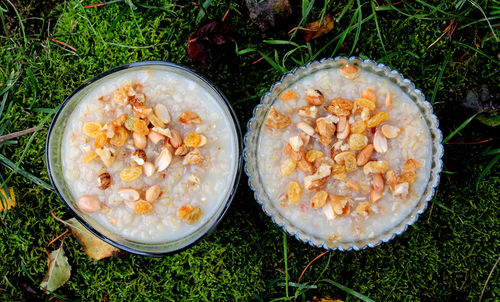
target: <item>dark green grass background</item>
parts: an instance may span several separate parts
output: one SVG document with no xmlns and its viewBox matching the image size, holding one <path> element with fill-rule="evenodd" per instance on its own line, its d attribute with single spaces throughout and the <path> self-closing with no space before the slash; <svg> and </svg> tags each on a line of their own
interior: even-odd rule
<svg viewBox="0 0 500 302">
<path fill-rule="evenodd" d="M 378 301 L 477 301 L 490 271 L 500 254 L 499 164 L 495 166 L 475 191 L 476 179 L 491 158 L 481 156 L 480 152 L 498 146 L 498 130 L 474 121 L 451 141 L 474 141 L 494 137 L 492 142 L 479 145 L 445 145 L 444 169 L 455 174 L 442 174 L 436 200 L 446 208 L 431 203 L 416 224 L 390 242 L 363 251 L 331 252 L 318 260 L 307 271 L 301 282 L 314 282 L 324 269 L 323 278 L 334 280 Z M 15 102 L 6 133 L 36 126 L 47 114 L 27 110 L 32 101 L 35 108 L 57 108 L 70 92 L 86 80 L 114 66 L 142 60 L 165 60 L 193 67 L 186 50 L 188 37 L 196 28 L 195 19 L 200 9 L 180 0 L 171 11 L 139 7 L 132 15 L 124 2 L 84 10 L 75 2 L 25 1 L 13 1 L 21 13 L 26 28 L 27 44 L 23 41 L 18 23 L 9 2 L 0 1 L 10 12 L 6 14 L 9 36 L 0 40 L 0 83 L 4 86 L 11 71 L 20 69 L 21 76 L 8 97 Z M 55 292 L 69 298 L 90 301 L 227 301 L 280 298 L 285 295 L 285 287 L 278 285 L 285 280 L 282 231 L 258 207 L 243 175 L 230 211 L 212 235 L 186 251 L 159 259 L 127 254 L 121 258 L 94 262 L 85 255 L 76 240 L 67 236 L 64 247 L 72 268 L 70 280 Z M 498 88 L 500 76 L 498 60 L 499 44 L 490 39 L 481 50 L 494 59 L 488 59 L 469 49 L 441 40 L 428 50 L 428 45 L 437 39 L 452 18 L 444 15 L 443 20 L 424 20 L 409 18 L 395 12 L 376 12 L 388 57 L 383 52 L 373 19 L 363 25 L 359 40 L 353 54 L 383 61 L 413 80 L 430 100 L 444 58 L 451 50 L 451 56 L 437 93 L 435 109 L 445 137 L 472 114 L 460 111 L 455 98 L 471 86 L 485 83 Z M 27 288 L 36 288 L 47 271 L 45 248 L 50 241 L 65 230 L 65 226 L 52 219 L 50 211 L 65 219 L 71 217 L 55 195 L 16 174 L 10 182 L 17 194 L 18 204 L 0 220 L 0 301 L 49 299 L 47 295 L 31 294 Z M 225 92 L 237 113 L 244 132 L 254 106 L 259 102 L 259 97 L 281 76 L 265 62 L 250 64 L 260 57 L 255 53 L 242 56 L 232 55 L 210 70 L 198 71 Z M 243 1 L 233 2 L 226 21 L 236 29 L 236 40 L 240 49 L 254 47 L 266 53 L 272 49 L 262 43 L 263 39 L 287 39 L 286 32 L 278 30 L 264 35 L 249 21 Z M 288 237 L 288 264 L 290 281 L 295 282 L 308 262 L 323 251 Z M 20 167 L 48 182 L 44 159 L 46 128 L 37 134 Z M 453 39 L 476 48 L 488 30 L 472 26 L 455 32 Z M 357 299 L 324 282 L 307 292 L 307 297 L 326 296 L 352 301 Z M 484 293 L 483 301 L 500 301 L 500 271 L 496 268 Z M 331 33 L 313 42 L 315 51 L 345 29 L 353 13 L 352 7 Z M 2 154 L 14 161 L 18 159 L 30 136 L 19 137 L 17 145 L 2 147 Z M 208 9 L 209 18 L 221 20 L 230 1 L 214 1 Z M 332 1 L 327 10 L 335 17 L 341 12 L 347 1 Z M 355 34 L 353 30 L 337 54 L 349 55 Z M 76 54 L 49 39 L 62 40 L 76 48 Z M 308 21 L 317 19 L 323 2 L 318 1 Z M 103 41 L 134 46 L 153 46 L 148 48 L 132 48 L 113 46 Z M 441 9 L 452 12 L 456 1 L 450 1 Z M 295 19 L 287 29 L 297 24 L 299 9 L 295 3 Z M 364 17 L 372 13 L 368 2 L 363 9 Z M 335 44 L 319 57 L 331 55 Z M 32 282 L 22 268 L 22 264 L 37 283 Z M 33 72 L 34 80 L 27 76 L 27 67 Z M 159 1 L 147 3 L 157 6 L 166 4 Z M 142 40 L 133 16 L 142 30 Z M 84 1 L 84 5 L 98 2 Z"/>
</svg>

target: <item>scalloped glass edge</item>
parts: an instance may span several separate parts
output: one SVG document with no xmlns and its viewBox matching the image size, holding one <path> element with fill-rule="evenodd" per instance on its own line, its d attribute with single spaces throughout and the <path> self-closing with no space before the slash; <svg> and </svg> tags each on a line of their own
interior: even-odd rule
<svg viewBox="0 0 500 302">
<path fill-rule="evenodd" d="M 247 124 L 247 132 L 244 137 L 244 148 L 243 153 L 245 162 L 244 170 L 248 177 L 248 183 L 256 200 L 261 206 L 266 215 L 270 216 L 273 222 L 298 240 L 309 244 L 314 247 L 340 251 L 359 250 L 380 245 L 383 242 L 387 242 L 406 231 L 408 227 L 417 221 L 419 215 L 425 211 L 429 202 L 433 197 L 439 181 L 444 149 L 441 143 L 442 139 L 442 134 L 438 127 L 440 122 L 433 113 L 432 107 L 420 90 L 415 87 L 414 83 L 397 71 L 391 69 L 387 66 L 368 59 L 362 59 L 358 57 L 339 57 L 333 58 L 325 58 L 319 61 L 313 61 L 304 66 L 297 67 L 292 72 L 284 74 L 279 81 L 273 84 L 268 92 L 262 96 L 259 104 L 254 108 L 252 117 Z M 259 186 L 260 176 L 256 160 L 257 156 L 259 133 L 265 116 L 279 94 L 289 86 L 314 71 L 343 65 L 349 62 L 353 63 L 361 68 L 370 70 L 379 75 L 386 77 L 401 88 L 416 104 L 422 113 L 430 132 L 432 143 L 431 169 L 428 182 L 420 199 L 408 216 L 392 228 L 387 231 L 369 239 L 347 242 L 328 242 L 323 238 L 315 237 L 302 233 L 300 229 L 287 223 L 287 219 L 280 214 L 271 201 L 270 197 L 266 194 L 264 189 L 258 190 Z"/>
</svg>

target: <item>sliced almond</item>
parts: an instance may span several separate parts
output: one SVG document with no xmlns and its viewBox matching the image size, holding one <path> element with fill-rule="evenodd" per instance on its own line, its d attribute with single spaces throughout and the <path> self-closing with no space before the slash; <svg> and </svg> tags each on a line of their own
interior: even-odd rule
<svg viewBox="0 0 500 302">
<path fill-rule="evenodd" d="M 182 145 L 175 150 L 174 155 L 177 156 L 182 156 L 186 155 L 189 151 L 188 146 L 187 148 L 184 144 Z"/>
<path fill-rule="evenodd" d="M 276 107 L 271 107 L 271 108 L 267 117 L 264 124 L 265 126 L 277 129 L 282 129 L 287 127 L 290 125 L 291 121 L 290 117 L 287 116 L 279 112 L 274 108 Z"/>
<path fill-rule="evenodd" d="M 385 102 L 386 106 L 388 109 L 392 109 L 392 97 L 391 93 L 388 92 L 386 96 Z"/>
<path fill-rule="evenodd" d="M 362 166 L 366 164 L 371 158 L 374 152 L 374 148 L 373 144 L 369 144 L 363 148 L 360 152 L 357 157 L 357 166 Z"/>
<path fill-rule="evenodd" d="M 96 198 L 92 196 L 88 195 L 83 195 L 85 196 L 80 197 L 78 201 L 78 206 L 81 210 L 85 212 L 92 213 L 97 211 L 102 208 L 101 207 L 101 202 Z"/>
<path fill-rule="evenodd" d="M 183 140 L 181 135 L 178 130 L 172 129 L 170 131 L 171 136 L 170 137 L 170 144 L 171 144 L 173 148 L 177 149 L 178 148 L 183 144 Z"/>
<path fill-rule="evenodd" d="M 301 130 L 310 136 L 313 136 L 315 133 L 314 128 L 308 124 L 304 122 L 300 122 L 296 124 L 297 128 Z"/>
<path fill-rule="evenodd" d="M 139 134 L 135 132 L 134 131 L 132 135 L 133 137 L 134 144 L 137 148 L 141 149 L 145 149 L 147 145 L 147 139 L 145 135 Z"/>
<path fill-rule="evenodd" d="M 372 190 L 370 193 L 370 201 L 373 203 L 377 203 L 383 196 L 383 194 L 382 193 L 375 190 Z"/>
<path fill-rule="evenodd" d="M 347 118 L 344 116 L 340 117 L 339 116 L 339 121 L 337 124 L 337 138 L 340 139 L 345 139 L 349 136 L 350 132 L 350 125 L 348 122 Z"/>
<path fill-rule="evenodd" d="M 398 184 L 395 187 L 395 191 L 394 189 L 393 195 L 400 195 L 405 198 L 409 191 L 409 183 L 405 182 Z"/>
<path fill-rule="evenodd" d="M 153 127 L 151 130 L 159 133 L 160 134 L 170 138 L 171 137 L 171 133 L 170 129 L 167 128 Z"/>
<path fill-rule="evenodd" d="M 150 133 L 148 135 L 148 139 L 154 144 L 156 144 L 165 138 L 165 136 L 155 131 L 150 131 Z"/>
<path fill-rule="evenodd" d="M 322 208 L 323 212 L 328 220 L 333 220 L 335 217 L 333 210 L 333 209 L 330 203 L 326 203 Z"/>
<path fill-rule="evenodd" d="M 171 119 L 170 113 L 169 112 L 166 106 L 162 104 L 156 104 L 154 108 L 154 112 L 156 115 L 163 123 L 168 124 L 170 123 Z"/>
<path fill-rule="evenodd" d="M 198 145 L 198 147 L 202 147 L 206 145 L 208 141 L 207 137 L 205 135 L 201 134 L 200 135 L 200 141 Z"/>
<path fill-rule="evenodd" d="M 400 128 L 388 124 L 384 124 L 383 126 L 382 124 L 381 130 L 382 134 L 387 138 L 392 139 L 398 136 L 399 132 L 400 132 Z"/>
<path fill-rule="evenodd" d="M 121 188 L 118 192 L 118 193 L 120 196 L 122 198 L 127 201 L 135 201 L 139 199 L 140 197 L 140 193 L 135 189 L 131 187 L 124 187 L 126 188 Z"/>
<path fill-rule="evenodd" d="M 373 140 L 374 149 L 379 153 L 384 154 L 388 149 L 387 141 L 386 137 L 382 134 L 380 130 L 377 130 L 375 133 Z"/>
<path fill-rule="evenodd" d="M 153 202 L 157 200 L 161 193 L 161 190 L 159 186 L 157 185 L 153 185 L 147 189 L 145 193 L 145 197 L 146 201 Z"/>
<path fill-rule="evenodd" d="M 155 171 L 155 167 L 152 163 L 148 162 L 145 162 L 143 166 L 144 174 L 148 177 L 152 176 Z"/>
<path fill-rule="evenodd" d="M 170 164 L 172 160 L 172 154 L 168 148 L 163 148 L 161 152 L 157 158 L 156 157 L 155 165 L 158 171 L 159 172 L 160 172 L 166 169 Z"/>
<path fill-rule="evenodd" d="M 375 175 L 374 173 L 373 184 L 373 189 L 378 192 L 381 193 L 384 191 L 385 185 L 383 177 L 381 173 L 376 173 Z"/>
</svg>

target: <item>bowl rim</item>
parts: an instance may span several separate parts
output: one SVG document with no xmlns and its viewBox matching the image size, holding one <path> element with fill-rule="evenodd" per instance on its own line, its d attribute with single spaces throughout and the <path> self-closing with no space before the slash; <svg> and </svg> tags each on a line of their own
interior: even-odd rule
<svg viewBox="0 0 500 302">
<path fill-rule="evenodd" d="M 185 66 L 165 61 L 141 61 L 139 62 L 133 62 L 117 66 L 107 70 L 87 80 L 72 91 L 70 95 L 65 98 L 56 111 L 47 132 L 45 150 L 45 155 L 46 165 L 50 181 L 59 199 L 74 217 L 92 234 L 111 245 L 127 252 L 139 255 L 154 257 L 158 257 L 181 252 L 198 243 L 212 233 L 226 214 L 236 194 L 239 184 L 242 172 L 243 157 L 242 153 L 243 147 L 243 142 L 240 124 L 236 114 L 230 103 L 224 93 L 215 86 L 212 82 Z M 50 142 L 54 128 L 60 114 L 73 97 L 85 88 L 97 81 L 116 72 L 137 67 L 145 67 L 147 66 L 165 66 L 179 69 L 192 75 L 212 89 L 221 100 L 220 105 L 225 105 L 229 113 L 229 118 L 234 124 L 236 135 L 236 149 L 237 160 L 235 166 L 235 172 L 233 185 L 230 191 L 221 212 L 212 225 L 207 228 L 201 235 L 186 245 L 164 252 L 156 252 L 144 251 L 129 247 L 113 240 L 102 234 L 91 226 L 84 218 L 79 215 L 69 206 L 67 201 L 64 199 L 57 186 L 53 174 L 53 170 L 49 156 Z"/>
<path fill-rule="evenodd" d="M 243 138 L 244 142 L 243 156 L 245 161 L 244 168 L 245 173 L 248 177 L 248 185 L 253 192 L 255 200 L 261 207 L 264 213 L 269 216 L 274 224 L 281 228 L 289 235 L 294 237 L 298 240 L 317 248 L 322 248 L 333 251 L 337 250 L 344 251 L 357 250 L 355 251 L 363 250 L 369 247 L 373 248 L 384 242 L 390 241 L 407 230 L 409 226 L 417 222 L 419 215 L 423 213 L 427 208 L 429 202 L 436 193 L 436 189 L 440 181 L 440 172 L 443 166 L 442 158 L 444 153 L 444 149 L 442 143 L 442 133 L 439 127 L 439 121 L 436 115 L 434 114 L 432 105 L 427 101 L 422 91 L 416 88 L 414 82 L 404 77 L 399 71 L 395 70 L 384 64 L 378 63 L 374 60 L 361 58 L 356 56 L 338 56 L 334 58 L 328 57 L 319 60 L 315 60 L 310 62 L 305 65 L 296 67 L 291 71 L 283 74 L 279 80 L 271 85 L 268 91 L 260 97 L 260 102 L 253 109 L 252 116 L 247 123 L 247 131 Z M 369 238 L 361 240 L 362 246 L 357 245 L 358 241 L 350 241 L 347 248 L 342 247 L 343 243 L 339 241 L 332 247 L 327 245 L 326 240 L 323 240 L 323 245 L 313 242 L 315 237 L 301 234 L 299 227 L 293 227 L 295 232 L 287 228 L 288 219 L 278 212 L 274 214 L 269 212 L 266 208 L 266 204 L 259 198 L 259 193 L 252 183 L 253 177 L 249 169 L 250 162 L 248 158 L 250 136 L 254 135 L 252 132 L 252 124 L 257 122 L 257 113 L 264 105 L 265 97 L 271 97 L 272 92 L 280 86 L 287 77 L 295 75 L 297 71 L 302 69 L 307 70 L 314 64 L 322 64 L 327 61 L 336 62 L 344 59 L 347 63 L 358 62 L 365 64 L 372 65 L 398 77 L 416 93 L 421 96 L 422 105 L 428 110 L 429 118 L 433 123 L 434 129 L 427 125 L 431 134 L 431 140 L 434 147 L 434 141 L 437 140 L 435 155 L 431 150 L 431 165 L 435 161 L 436 169 L 431 166 L 429 177 L 435 176 L 434 182 L 431 186 L 429 196 L 424 200 L 420 210 L 414 212 L 418 206 L 422 201 L 419 201 L 405 218 L 390 229 L 379 234 L 373 238 Z M 393 231 L 389 237 L 383 237 L 389 231 Z M 276 215 L 281 215 L 280 222 L 276 220 Z M 436 134 L 436 139 L 432 139 L 432 134 Z M 377 239 L 377 243 L 372 243 L 373 239 Z M 401 229 L 396 228 L 404 223 Z M 413 215 L 413 219 L 409 219 Z"/>
</svg>

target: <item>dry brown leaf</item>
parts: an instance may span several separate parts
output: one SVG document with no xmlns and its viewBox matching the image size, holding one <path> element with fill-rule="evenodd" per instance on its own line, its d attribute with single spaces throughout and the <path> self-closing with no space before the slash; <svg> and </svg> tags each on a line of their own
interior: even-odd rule
<svg viewBox="0 0 500 302">
<path fill-rule="evenodd" d="M 85 229 L 85 228 L 79 221 L 74 218 L 72 218 L 66 221 L 68 223 L 70 230 L 72 234 L 78 241 L 84 250 L 85 253 L 92 259 L 97 261 L 104 258 L 111 257 L 117 257 L 121 255 L 123 251 L 103 241 L 95 236 Z"/>
<path fill-rule="evenodd" d="M 0 192 L 2 196 L 0 196 L 0 211 L 4 211 L 6 205 L 7 209 L 8 210 L 15 206 L 16 202 L 15 195 L 12 187 L 8 187 L 9 195 L 8 197 L 5 192 L 4 189 L 0 189 Z"/>
<path fill-rule="evenodd" d="M 334 21 L 331 15 L 330 14 L 326 14 L 323 19 L 320 19 L 305 25 L 304 34 L 304 39 L 307 43 L 308 42 L 317 38 L 331 31 L 334 27 Z"/>
<path fill-rule="evenodd" d="M 71 275 L 71 266 L 69 265 L 67 257 L 64 254 L 62 243 L 59 249 L 55 250 L 48 254 L 48 271 L 40 286 L 43 290 L 48 291 L 54 291 L 68 281 Z"/>
</svg>

